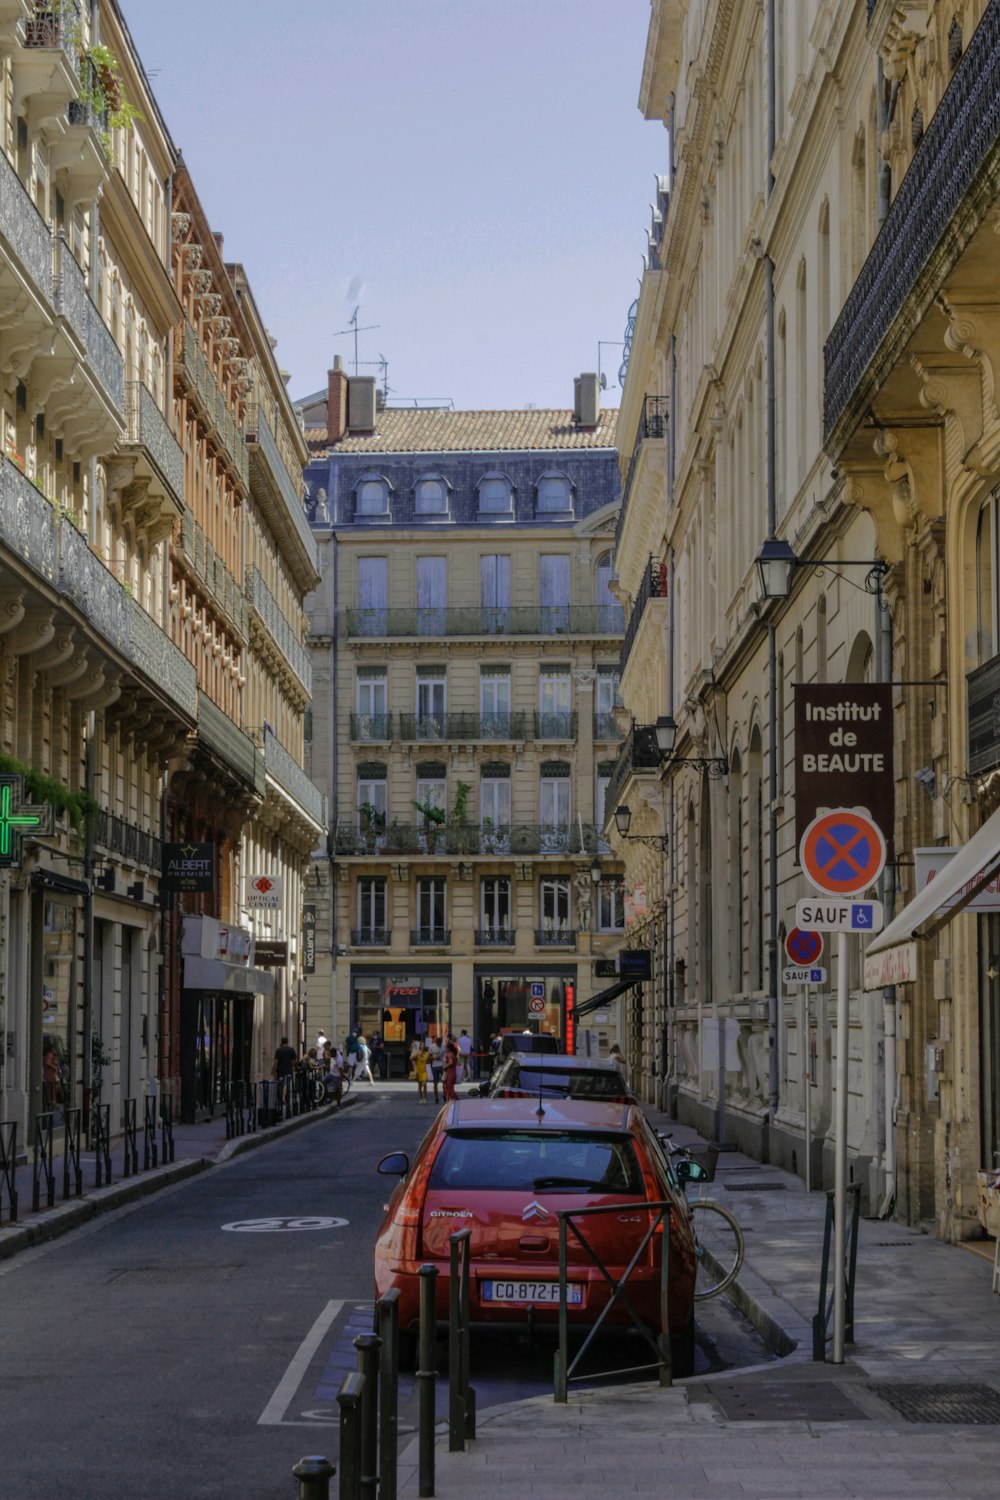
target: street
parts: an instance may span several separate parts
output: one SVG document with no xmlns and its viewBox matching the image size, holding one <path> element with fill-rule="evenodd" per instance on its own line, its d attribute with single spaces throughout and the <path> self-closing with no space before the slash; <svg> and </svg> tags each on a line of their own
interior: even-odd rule
<svg viewBox="0 0 1000 1500">
<path fill-rule="evenodd" d="M 47 1500 L 58 1487 L 98 1500 L 147 1495 L 158 1500 L 288 1495 L 291 1466 L 305 1453 L 322 1452 L 336 1460 L 336 1391 L 345 1373 L 357 1365 L 352 1339 L 371 1328 L 371 1250 L 388 1187 L 373 1167 L 390 1148 L 414 1149 L 432 1117 L 407 1091 L 362 1088 L 361 1098 L 348 1109 L 93 1223 L 49 1245 L 25 1252 L 0 1266 L 0 1292 L 5 1310 L 0 1372 L 3 1401 L 3 1500 Z M 551 1345 L 478 1337 L 473 1340 L 472 1375 L 480 1409 L 552 1391 Z M 721 1298 L 699 1309 L 699 1373 L 768 1358 L 757 1337 Z M 416 1423 L 412 1376 L 400 1386 L 400 1439 L 407 1440 Z M 631 1362 L 606 1347 L 607 1368 Z M 446 1410 L 446 1379 L 441 1378 L 438 1410 Z"/>
</svg>

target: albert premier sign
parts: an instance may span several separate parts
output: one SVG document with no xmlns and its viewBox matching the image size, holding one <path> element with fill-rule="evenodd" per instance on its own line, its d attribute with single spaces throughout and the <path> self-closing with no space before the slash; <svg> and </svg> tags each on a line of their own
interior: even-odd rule
<svg viewBox="0 0 1000 1500">
<path fill-rule="evenodd" d="M 890 684 L 855 683 L 839 684 L 796 684 L 795 689 L 795 772 L 796 844 L 800 846 L 807 827 L 822 810 L 840 807 L 864 808 L 889 838 L 893 825 L 892 734 L 892 689 Z"/>
</svg>

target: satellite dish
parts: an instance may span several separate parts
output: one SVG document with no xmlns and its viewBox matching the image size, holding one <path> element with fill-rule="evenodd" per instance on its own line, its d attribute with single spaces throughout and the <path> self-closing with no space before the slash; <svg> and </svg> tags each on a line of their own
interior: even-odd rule
<svg viewBox="0 0 1000 1500">
<path fill-rule="evenodd" d="M 599 382 L 601 390 L 607 390 L 608 384 L 606 375 L 602 372 L 600 376 L 600 380 Z"/>
</svg>

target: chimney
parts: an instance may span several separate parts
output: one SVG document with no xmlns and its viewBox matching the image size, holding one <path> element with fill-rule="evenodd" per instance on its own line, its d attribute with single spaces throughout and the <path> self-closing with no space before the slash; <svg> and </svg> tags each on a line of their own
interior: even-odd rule
<svg viewBox="0 0 1000 1500">
<path fill-rule="evenodd" d="M 600 387 L 597 373 L 584 373 L 574 379 L 574 415 L 577 425 L 585 427 L 596 427 L 599 421 L 600 409 Z"/>
<path fill-rule="evenodd" d="M 348 398 L 348 427 L 351 432 L 364 433 L 372 433 L 375 429 L 376 397 L 376 380 L 375 376 L 355 377 L 349 381 Z"/>
<path fill-rule="evenodd" d="M 338 442 L 344 435 L 347 429 L 348 378 L 343 370 L 341 356 L 334 357 L 334 366 L 328 373 L 327 428 L 327 439 L 330 444 Z"/>
</svg>

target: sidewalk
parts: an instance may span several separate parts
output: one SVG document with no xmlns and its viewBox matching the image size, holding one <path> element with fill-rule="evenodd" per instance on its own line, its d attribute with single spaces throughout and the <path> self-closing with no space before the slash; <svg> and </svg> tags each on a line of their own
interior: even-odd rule
<svg viewBox="0 0 1000 1500">
<path fill-rule="evenodd" d="M 33 1182 L 32 1154 L 15 1170 L 19 1219 L 8 1222 L 6 1194 L 3 1205 L 3 1221 L 0 1225 L 0 1260 L 65 1233 L 95 1217 L 192 1176 L 216 1164 L 335 1114 L 337 1106 L 328 1105 L 227 1141 L 225 1115 L 197 1124 L 173 1124 L 174 1161 L 143 1171 L 143 1135 L 141 1124 L 136 1137 L 140 1171 L 131 1177 L 124 1177 L 124 1138 L 117 1135 L 112 1142 L 112 1183 L 96 1188 L 96 1165 L 94 1152 L 81 1151 L 82 1195 L 63 1200 L 63 1156 L 54 1159 L 55 1203 L 52 1208 L 45 1207 L 44 1178 L 42 1182 L 42 1207 L 37 1213 L 32 1210 Z M 361 1092 L 353 1088 L 341 1107 L 346 1108 L 357 1102 Z M 158 1130 L 156 1138 L 158 1161 L 162 1141 Z"/>
<path fill-rule="evenodd" d="M 684 1381 L 667 1390 L 650 1383 L 616 1390 L 573 1386 L 566 1407 L 541 1397 L 479 1413 L 476 1438 L 463 1453 L 449 1454 L 447 1432 L 437 1438 L 435 1493 L 439 1500 L 461 1500 L 502 1486 L 526 1500 L 606 1500 L 609 1493 L 658 1495 L 670 1500 L 783 1500 L 787 1497 L 887 1500 L 963 1495 L 963 1500 L 993 1499 L 1000 1483 L 1000 1297 L 992 1294 L 992 1242 L 984 1242 L 985 1256 L 886 1221 L 861 1221 L 858 1255 L 855 1338 L 843 1366 L 812 1362 L 811 1318 L 817 1307 L 826 1193 L 806 1193 L 800 1179 L 736 1153 L 723 1153 L 709 1192 L 737 1215 L 746 1235 L 746 1258 L 739 1280 L 739 1305 L 775 1349 L 794 1347 L 785 1358 L 765 1366 Z M 399 1496 L 418 1496 L 416 1439 L 401 1457 Z M 697 1134 L 649 1110 L 650 1119 L 680 1142 L 698 1142 Z"/>
</svg>

